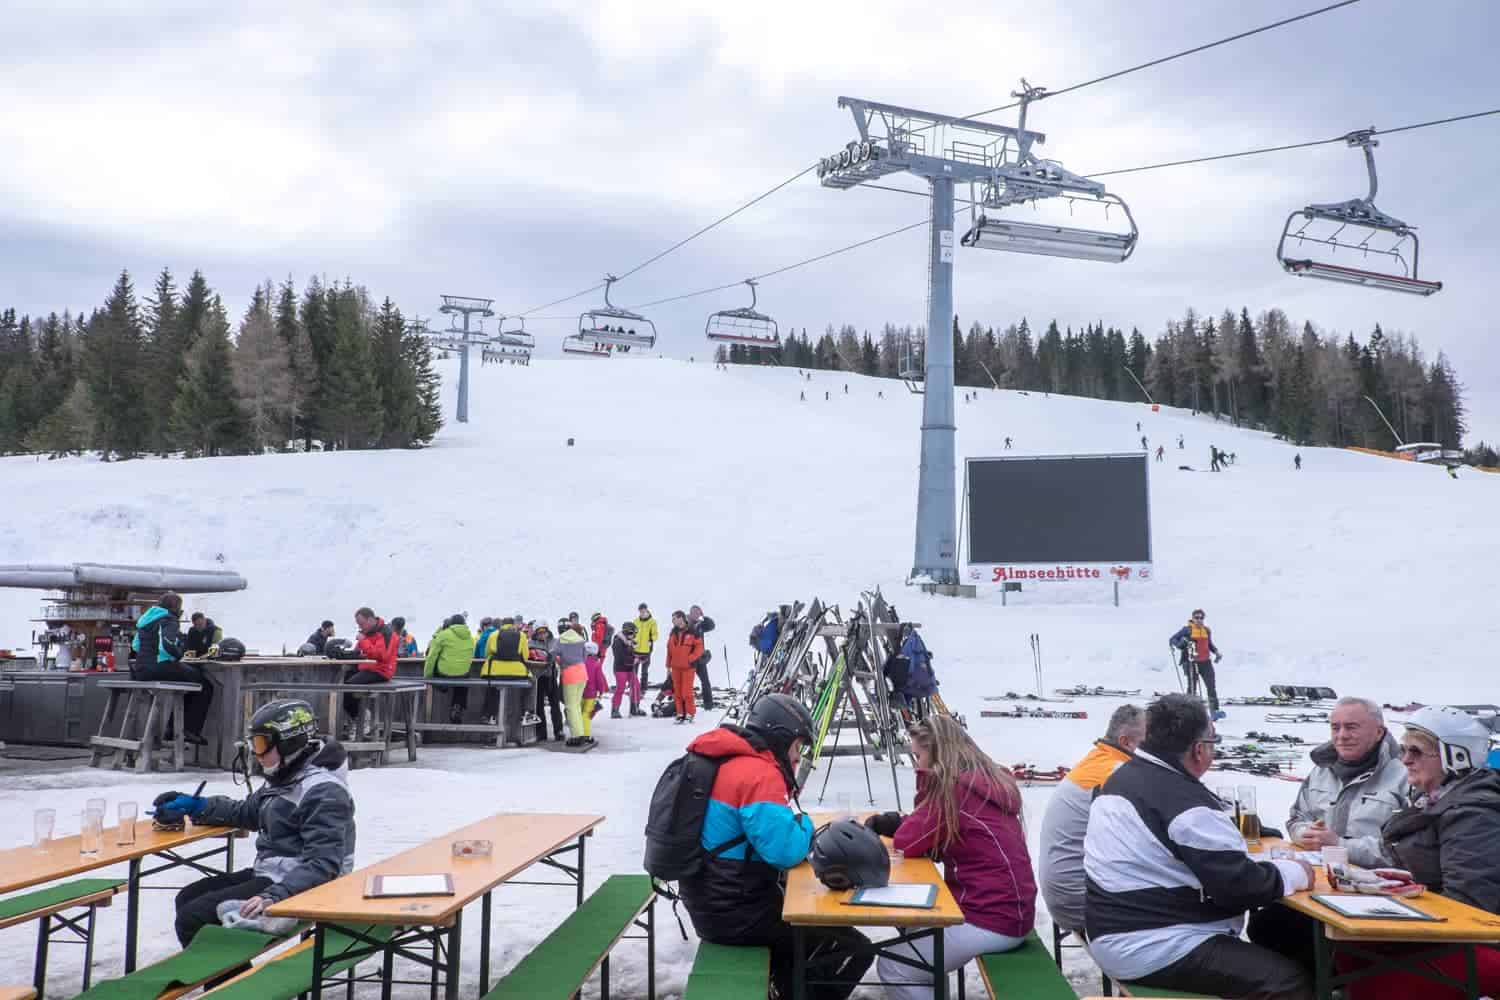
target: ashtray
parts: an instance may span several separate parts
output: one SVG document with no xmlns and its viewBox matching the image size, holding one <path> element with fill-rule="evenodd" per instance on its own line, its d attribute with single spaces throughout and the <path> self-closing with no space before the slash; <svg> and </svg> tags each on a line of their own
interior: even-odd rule
<svg viewBox="0 0 1500 1000">
<path fill-rule="evenodd" d="M 460 839 L 452 842 L 452 856 L 457 857 L 489 857 L 492 852 L 492 841 L 480 839 Z"/>
</svg>

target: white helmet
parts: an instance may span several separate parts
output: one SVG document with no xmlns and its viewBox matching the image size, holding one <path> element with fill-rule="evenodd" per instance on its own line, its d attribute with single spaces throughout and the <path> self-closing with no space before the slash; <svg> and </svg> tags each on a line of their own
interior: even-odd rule
<svg viewBox="0 0 1500 1000">
<path fill-rule="evenodd" d="M 1405 725 L 1408 730 L 1416 729 L 1436 740 L 1445 774 L 1456 775 L 1487 765 L 1490 731 L 1479 719 L 1457 708 L 1446 706 L 1429 706 L 1417 711 Z"/>
</svg>

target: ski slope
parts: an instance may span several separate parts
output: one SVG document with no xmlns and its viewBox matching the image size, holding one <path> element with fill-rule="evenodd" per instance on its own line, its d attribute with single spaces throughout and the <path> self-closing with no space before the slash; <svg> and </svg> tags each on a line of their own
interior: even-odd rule
<svg viewBox="0 0 1500 1000">
<path fill-rule="evenodd" d="M 1270 683 L 1320 684 L 1390 702 L 1495 701 L 1480 656 L 1500 643 L 1492 601 L 1500 478 L 1467 471 L 1453 482 L 1440 470 L 1330 449 L 1302 449 L 1303 471 L 1292 471 L 1293 448 L 1268 436 L 1165 408 L 989 390 L 956 402 L 959 457 L 999 454 L 1008 435 L 1015 455 L 1138 450 L 1140 434 L 1167 446 L 1167 462 L 1151 464 L 1155 581 L 1127 586 L 1116 609 L 1107 584 L 1030 586 L 1002 608 L 998 591 L 971 601 L 923 597 L 902 587 L 911 560 L 920 401 L 895 381 L 777 369 L 717 370 L 707 362 L 618 357 L 472 368 L 471 424 L 448 425 L 430 450 L 119 462 L 1 458 L 0 562 L 107 561 L 229 566 L 248 577 L 248 591 L 188 601 L 262 653 L 293 649 L 326 616 L 348 635 L 356 606 L 405 617 L 423 642 L 445 615 L 605 613 L 618 625 L 646 600 L 666 629 L 671 610 L 700 602 L 720 626 L 710 637 L 716 678 L 744 679 L 747 630 L 774 603 L 815 596 L 849 606 L 862 590 L 879 584 L 905 617 L 921 621 L 949 704 L 968 717 L 972 734 L 1001 763 L 1073 764 L 1118 702 L 1087 699 L 1088 720 L 981 720 L 982 696 L 1033 688 L 1029 633 L 1040 634 L 1046 687 L 1081 684 L 1175 690 L 1165 638 L 1202 606 L 1222 651 L 1220 695 L 1263 694 Z M 544 752 L 425 748 L 419 765 L 354 772 L 362 865 L 499 810 L 595 811 L 609 816 L 589 852 L 591 888 L 608 872 L 638 870 L 645 807 L 654 778 L 690 735 L 661 719 L 607 719 L 595 720 L 601 746 L 586 758 Z M 0 776 L 0 847 L 29 841 L 32 808 L 57 806 L 60 832 L 76 830 L 84 797 L 147 800 L 175 782 L 79 770 Z M 555 925 L 571 903 L 567 891 L 513 887 L 498 896 L 495 962 L 503 970 Z M 0 646 L 26 647 L 40 594 L 0 590 Z M 664 996 L 681 988 L 692 951 L 663 919 L 657 957 Z M 170 893 L 146 893 L 144 959 L 171 952 Z M 31 931 L 15 928 L 0 937 L 0 981 L 29 981 Z M 1257 784 L 1266 821 L 1279 825 L 1297 787 L 1284 781 L 1210 776 L 1209 784 Z M 124 906 L 102 912 L 95 976 L 119 972 Z M 868 801 L 857 759 L 835 764 L 825 804 Z M 612 965 L 619 996 L 644 996 L 643 956 L 627 947 Z M 53 949 L 54 988 L 63 996 L 81 978 L 76 949 Z M 1222 733 L 1268 728 L 1261 709 L 1230 709 Z M 1210 443 L 1238 458 L 1220 475 L 1177 468 L 1207 469 Z M 1027 790 L 1028 827 L 1035 835 L 1049 790 Z M 895 806 L 888 773 L 872 772 L 877 806 Z M 468 991 L 477 976 L 477 920 L 465 949 Z M 1075 983 L 1098 985 L 1087 963 L 1076 959 Z M 448 414 L 458 363 L 446 362 Z M 822 768 L 802 801 L 816 809 Z M 207 791 L 233 794 L 227 775 Z M 1317 738 L 1320 726 L 1281 727 Z"/>
</svg>

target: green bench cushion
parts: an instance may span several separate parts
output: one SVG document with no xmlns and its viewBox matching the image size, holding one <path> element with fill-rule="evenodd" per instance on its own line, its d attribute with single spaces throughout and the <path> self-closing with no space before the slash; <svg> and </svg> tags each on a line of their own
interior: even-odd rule
<svg viewBox="0 0 1500 1000">
<path fill-rule="evenodd" d="M 654 892 L 648 875 L 613 875 L 515 966 L 483 1000 L 514 998 L 520 1000 L 567 999 L 575 993 L 636 917 L 651 902 Z"/>
<path fill-rule="evenodd" d="M 32 911 L 57 907 L 73 899 L 124 886 L 126 880 L 101 878 L 89 878 L 56 885 L 0 900 L 0 922 Z"/>
<path fill-rule="evenodd" d="M 1182 991 L 1127 982 L 1119 984 L 1125 996 L 1143 998 L 1179 998 L 1179 1000 L 1203 1000 L 1207 995 L 1202 992 Z"/>
<path fill-rule="evenodd" d="M 198 931 L 189 947 L 176 954 L 124 976 L 96 984 L 80 996 L 80 1000 L 151 1000 L 171 987 L 199 983 L 239 968 L 274 944 L 279 938 L 253 931 L 227 928 L 217 925 L 206 925 Z"/>
<path fill-rule="evenodd" d="M 1076 1000 L 1076 993 L 1058 968 L 1054 959 L 1033 930 L 1020 947 L 1008 952 L 981 955 L 978 959 L 993 995 L 998 1000 Z"/>
<path fill-rule="evenodd" d="M 313 978 L 313 949 L 307 948 L 294 954 L 264 963 L 248 976 L 214 990 L 209 995 L 216 1000 L 290 1000 L 310 991 Z M 324 942 L 325 958 L 339 954 L 352 946 L 362 943 L 336 931 L 327 931 Z M 331 962 L 325 969 L 325 978 L 346 970 L 359 960 L 339 959 Z M 394 929 L 389 927 L 369 927 L 364 932 L 381 940 L 389 939 Z"/>
<path fill-rule="evenodd" d="M 701 942 L 683 994 L 683 1000 L 764 1000 L 768 991 L 770 971 L 770 949 L 762 946 L 729 946 L 706 942 Z"/>
</svg>

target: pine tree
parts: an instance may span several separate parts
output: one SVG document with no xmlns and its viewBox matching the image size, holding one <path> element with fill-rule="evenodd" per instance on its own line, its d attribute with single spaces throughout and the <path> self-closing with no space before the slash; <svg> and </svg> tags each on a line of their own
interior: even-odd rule
<svg viewBox="0 0 1500 1000">
<path fill-rule="evenodd" d="M 296 392 L 289 345 L 277 331 L 270 307 L 271 298 L 275 292 L 268 281 L 264 286 L 258 287 L 241 323 L 233 354 L 232 376 L 245 418 L 249 449 L 256 451 L 283 448 L 291 435 Z"/>
<path fill-rule="evenodd" d="M 434 367 L 430 345 L 427 339 L 414 329 L 407 329 L 403 336 L 402 364 L 415 378 L 418 394 L 416 417 L 407 446 L 424 446 L 433 440 L 443 425 L 441 406 L 441 379 Z"/>
<path fill-rule="evenodd" d="M 382 427 L 380 390 L 372 369 L 370 339 L 364 327 L 360 300 L 353 289 L 333 289 L 330 299 L 334 336 L 326 362 L 322 365 L 317 404 L 317 428 L 325 449 L 369 448 L 380 439 Z"/>
<path fill-rule="evenodd" d="M 50 459 L 80 454 L 87 448 L 91 429 L 95 424 L 95 417 L 92 411 L 88 387 L 82 379 L 73 384 L 66 397 L 44 417 L 26 439 L 26 446 L 29 451 L 48 454 Z"/>
<path fill-rule="evenodd" d="M 172 450 L 171 415 L 180 380 L 185 367 L 187 336 L 180 311 L 173 277 L 169 269 L 163 268 L 156 280 L 151 297 L 147 300 L 144 321 L 144 355 L 149 376 L 143 384 L 146 407 L 144 413 L 146 445 L 149 450 L 164 455 Z M 201 274 L 194 274 L 201 282 Z"/>
<path fill-rule="evenodd" d="M 287 414 L 289 438 L 301 437 L 305 449 L 310 450 L 313 431 L 312 409 L 319 382 L 318 370 L 310 339 L 298 313 L 298 302 L 294 285 L 290 276 L 278 289 L 274 320 L 277 332 L 287 348 L 291 373 L 289 409 Z"/>
<path fill-rule="evenodd" d="M 36 362 L 32 349 L 31 325 L 29 317 L 23 317 L 11 337 L 7 367 L 0 379 L 0 454 L 21 451 L 24 447 L 24 439 L 40 418 L 39 391 Z"/>
<path fill-rule="evenodd" d="M 144 444 L 144 379 L 159 377 L 143 370 L 143 334 L 140 314 L 129 273 L 123 269 L 105 305 L 90 318 L 83 339 L 82 368 L 84 381 L 88 387 L 92 428 L 92 443 L 106 461 L 113 457 L 130 458 L 139 454 Z"/>
<path fill-rule="evenodd" d="M 179 382 L 179 390 L 173 405 L 172 428 L 177 445 L 189 456 L 209 457 L 244 451 L 250 440 L 248 424 L 235 387 L 232 369 L 233 352 L 229 336 L 229 324 L 221 301 L 215 296 L 202 313 L 194 345 L 189 351 L 186 369 Z"/>
<path fill-rule="evenodd" d="M 377 446 L 385 448 L 401 448 L 411 446 L 420 417 L 421 403 L 416 375 L 403 361 L 405 325 L 400 312 L 387 297 L 375 319 L 372 335 L 372 366 L 381 401 L 381 434 Z"/>
</svg>

